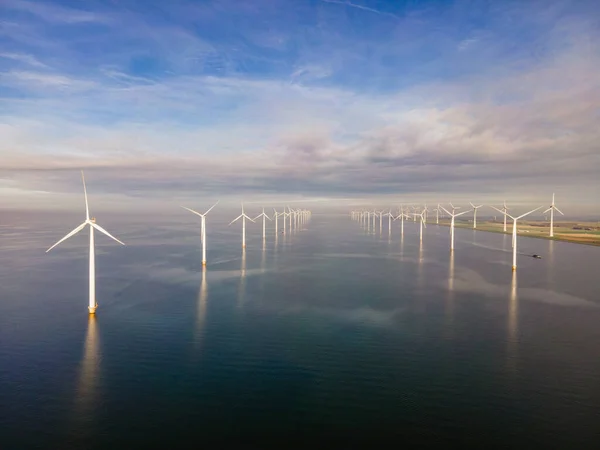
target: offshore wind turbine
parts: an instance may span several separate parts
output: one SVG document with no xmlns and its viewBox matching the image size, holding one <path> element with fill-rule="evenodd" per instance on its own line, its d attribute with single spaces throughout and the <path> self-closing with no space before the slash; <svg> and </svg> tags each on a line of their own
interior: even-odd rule
<svg viewBox="0 0 600 450">
<path fill-rule="evenodd" d="M 479 205 L 477 206 L 472 203 L 469 204 L 472 206 L 474 214 L 473 229 L 476 229 L 477 225 L 477 220 L 476 218 L 478 209 L 484 205 Z"/>
<path fill-rule="evenodd" d="M 220 202 L 218 201 L 212 206 L 203 214 L 189 208 L 183 206 L 181 207 L 201 217 L 201 230 L 202 252 L 202 265 L 205 266 L 206 264 L 206 225 L 205 223 L 206 215 Z"/>
<path fill-rule="evenodd" d="M 426 228 L 425 220 L 425 216 L 427 209 L 424 209 L 419 215 L 421 220 L 420 221 L 420 239 L 421 243 L 423 239 L 423 229 L 424 225 Z"/>
<path fill-rule="evenodd" d="M 384 216 L 388 216 L 388 235 L 391 235 L 391 224 L 393 216 L 391 209 L 386 213 L 385 212 Z"/>
<path fill-rule="evenodd" d="M 507 228 L 507 220 L 506 220 L 508 208 L 506 204 L 506 202 L 504 199 L 502 211 L 497 208 L 493 207 L 495 209 L 499 211 L 504 215 L 503 230 L 506 234 Z"/>
<path fill-rule="evenodd" d="M 270 221 L 272 220 L 269 216 L 265 214 L 264 208 L 264 206 L 261 214 L 260 214 L 256 217 L 253 219 L 255 220 L 261 217 L 263 218 L 262 223 L 262 227 L 263 235 L 262 233 L 263 241 L 264 241 L 266 237 L 266 221 L 264 220 L 268 219 Z"/>
<path fill-rule="evenodd" d="M 274 212 L 275 224 L 275 228 L 276 234 L 279 234 L 278 223 L 278 218 L 280 214 L 280 213 L 277 212 L 275 208 L 273 208 Z"/>
<path fill-rule="evenodd" d="M 405 218 L 410 219 L 410 216 L 404 212 L 403 208 L 400 209 L 400 214 L 396 217 L 393 219 L 396 220 L 399 218 L 401 219 L 401 236 L 403 236 L 404 232 L 404 220 Z"/>
<path fill-rule="evenodd" d="M 125 244 L 110 234 L 103 228 L 96 224 L 96 218 L 90 218 L 86 186 L 83 171 L 81 171 L 84 192 L 86 211 L 86 220 L 81 224 L 45 251 L 48 252 L 61 243 L 79 232 L 89 225 L 90 238 L 89 239 L 89 297 L 88 310 L 90 314 L 95 314 L 96 310 L 98 306 L 96 301 L 95 292 L 95 252 L 94 229 L 95 229 L 106 235 L 120 244 L 125 246 Z"/>
<path fill-rule="evenodd" d="M 565 215 L 556 207 L 555 202 L 555 195 L 553 192 L 552 201 L 552 202 L 549 208 L 544 211 L 546 214 L 549 210 L 550 212 L 550 231 L 549 236 L 552 237 L 554 236 L 553 230 L 554 214 L 554 209 L 562 215 Z"/>
<path fill-rule="evenodd" d="M 504 213 L 505 215 L 510 217 L 513 221 L 512 237 L 513 245 L 513 257 L 512 270 L 515 271 L 517 267 L 517 221 L 522 218 L 532 213 L 537 211 L 543 207 L 541 206 L 526 213 L 516 217 L 511 216 L 507 213 Z M 501 210 L 492 206 L 492 207 L 500 212 L 502 212 Z"/>
<path fill-rule="evenodd" d="M 450 204 L 453 208 L 453 212 L 451 213 L 442 206 L 440 205 L 441 208 L 450 216 L 451 216 L 451 224 L 450 228 L 451 228 L 450 232 L 451 236 L 450 250 L 453 251 L 454 249 L 454 235 L 455 221 L 455 217 L 468 213 L 470 211 L 464 211 L 460 213 L 456 214 L 454 212 L 455 209 L 459 209 Z"/>
<path fill-rule="evenodd" d="M 236 218 L 229 223 L 230 226 L 232 224 L 241 218 L 242 220 L 242 248 L 245 249 L 246 247 L 246 219 L 251 220 L 249 221 L 254 222 L 254 220 L 245 214 L 244 209 L 243 202 L 242 205 L 242 211 L 241 215 Z"/>
</svg>

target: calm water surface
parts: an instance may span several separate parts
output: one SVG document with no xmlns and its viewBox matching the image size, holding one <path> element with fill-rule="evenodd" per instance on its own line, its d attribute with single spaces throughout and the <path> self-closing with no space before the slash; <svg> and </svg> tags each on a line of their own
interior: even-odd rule
<svg viewBox="0 0 600 450">
<path fill-rule="evenodd" d="M 312 221 L 297 232 L 276 236 L 272 227 L 263 246 L 258 225 L 250 224 L 247 251 L 240 251 L 240 227 L 226 227 L 229 217 L 214 215 L 208 223 L 209 267 L 203 272 L 200 263 L 199 223 L 191 216 L 178 216 L 172 223 L 156 217 L 146 224 L 141 219 L 101 218 L 98 223 L 129 244 L 122 248 L 103 236 L 97 236 L 97 318 L 87 317 L 87 231 L 45 255 L 44 250 L 80 222 L 81 217 L 39 217 L 19 215 L 3 219 L 0 235 L 0 448 L 110 448 L 203 445 L 214 442 L 297 444 L 327 438 L 369 443 L 394 437 L 397 443 L 451 444 L 593 448 L 600 444 L 600 248 L 519 237 L 519 252 L 543 255 L 542 261 L 520 255 L 518 274 L 512 274 L 510 236 L 460 229 L 456 230 L 456 251 L 450 255 L 448 228 L 429 225 L 420 245 L 417 225 L 407 221 L 403 240 L 396 221 L 390 237 L 386 225 L 369 232 L 345 217 L 314 215 Z"/>
</svg>

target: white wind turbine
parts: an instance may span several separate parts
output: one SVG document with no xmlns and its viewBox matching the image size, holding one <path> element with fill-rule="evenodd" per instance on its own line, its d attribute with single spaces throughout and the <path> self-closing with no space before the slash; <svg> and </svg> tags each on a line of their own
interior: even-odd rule
<svg viewBox="0 0 600 450">
<path fill-rule="evenodd" d="M 391 224 L 393 217 L 393 213 L 392 215 L 391 209 L 386 213 L 385 212 L 384 216 L 388 216 L 388 234 L 391 235 Z"/>
<path fill-rule="evenodd" d="M 72 231 L 48 249 L 46 253 L 61 243 L 85 228 L 89 224 L 90 235 L 89 262 L 89 300 L 88 309 L 90 314 L 94 314 L 98 306 L 95 297 L 95 255 L 94 228 L 124 246 L 125 244 L 113 236 L 100 226 L 96 224 L 96 219 L 89 216 L 89 210 L 86 187 L 83 172 L 81 172 L 84 191 L 86 209 L 86 220 Z"/>
<path fill-rule="evenodd" d="M 436 224 L 439 224 L 439 217 L 440 207 L 439 202 L 435 210 L 436 212 Z"/>
<path fill-rule="evenodd" d="M 263 233 L 262 235 L 264 241 L 266 237 L 266 221 L 264 220 L 268 219 L 270 221 L 272 220 L 269 216 L 265 214 L 264 208 L 264 206 L 261 214 L 260 214 L 256 217 L 253 219 L 255 220 L 261 217 L 263 218 L 262 223 L 262 229 Z"/>
<path fill-rule="evenodd" d="M 453 210 L 453 212 L 452 213 L 447 210 L 442 206 L 440 205 L 441 208 L 450 216 L 451 216 L 451 223 L 450 228 L 451 228 L 450 232 L 451 236 L 450 250 L 453 251 L 454 249 L 454 235 L 455 221 L 455 217 L 468 213 L 470 211 L 464 211 L 460 213 L 456 214 L 454 213 L 455 209 L 459 209 L 450 204 Z"/>
<path fill-rule="evenodd" d="M 420 221 L 420 241 L 424 240 L 423 239 L 423 229 L 424 225 L 426 228 L 425 219 L 425 215 L 427 211 L 426 207 L 419 215 L 421 220 Z"/>
<path fill-rule="evenodd" d="M 473 229 L 476 229 L 477 225 L 477 220 L 476 218 L 478 209 L 484 205 L 475 206 L 473 203 L 470 203 L 471 207 L 472 206 L 474 214 Z"/>
<path fill-rule="evenodd" d="M 276 234 L 279 234 L 278 222 L 278 218 L 280 214 L 280 213 L 277 212 L 275 208 L 273 208 L 275 221 L 275 228 Z"/>
<path fill-rule="evenodd" d="M 293 210 L 288 206 L 289 225 L 290 233 L 292 232 L 292 228 Z"/>
<path fill-rule="evenodd" d="M 245 214 L 244 209 L 243 202 L 242 205 L 242 211 L 241 215 L 236 218 L 229 223 L 230 226 L 232 224 L 241 218 L 242 220 L 242 248 L 245 249 L 246 247 L 246 219 L 251 220 L 249 221 L 254 222 L 254 220 L 249 217 Z"/>
<path fill-rule="evenodd" d="M 491 206 L 498 211 L 513 219 L 512 240 L 513 252 L 513 256 L 512 271 L 516 270 L 517 266 L 517 221 L 522 218 L 532 213 L 537 211 L 543 207 L 541 206 L 528 212 L 517 217 L 513 217 L 507 213 L 503 213 L 503 211 L 499 209 Z"/>
<path fill-rule="evenodd" d="M 212 206 L 203 214 L 189 208 L 183 206 L 181 207 L 201 217 L 201 230 L 202 252 L 202 265 L 205 266 L 206 264 L 206 215 L 220 202 L 218 201 Z"/>
<path fill-rule="evenodd" d="M 550 232 L 549 236 L 552 237 L 554 236 L 553 229 L 553 225 L 554 219 L 553 221 L 554 215 L 554 209 L 562 215 L 565 215 L 556 207 L 555 202 L 555 194 L 553 193 L 552 199 L 552 203 L 548 209 L 543 212 L 546 213 L 550 210 Z"/>
<path fill-rule="evenodd" d="M 507 228 L 507 220 L 506 220 L 508 208 L 506 204 L 506 202 L 504 199 L 502 211 L 494 207 L 494 209 L 495 209 L 499 211 L 504 215 L 503 230 L 506 234 Z"/>
<path fill-rule="evenodd" d="M 398 216 L 394 218 L 394 220 L 401 219 L 401 236 L 403 236 L 404 232 L 404 219 L 410 219 L 410 217 L 408 214 L 404 213 L 404 210 L 402 206 L 400 209 L 400 212 Z"/>
</svg>

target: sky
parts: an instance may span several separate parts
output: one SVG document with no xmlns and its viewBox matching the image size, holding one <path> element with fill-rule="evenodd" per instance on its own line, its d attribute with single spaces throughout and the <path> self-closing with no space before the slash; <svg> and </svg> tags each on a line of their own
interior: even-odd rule
<svg viewBox="0 0 600 450">
<path fill-rule="evenodd" d="M 85 170 L 90 196 L 102 208 L 163 207 L 183 201 L 203 206 L 218 198 L 233 202 L 293 202 L 352 204 L 415 202 L 484 202 L 549 203 L 553 191 L 561 207 L 571 205 L 600 213 L 600 5 L 599 1 L 548 0 L 537 1 L 231 0 L 198 1 L 128 0 L 3 0 L 0 4 L 0 208 L 71 208 L 81 204 L 80 168 Z"/>
</svg>

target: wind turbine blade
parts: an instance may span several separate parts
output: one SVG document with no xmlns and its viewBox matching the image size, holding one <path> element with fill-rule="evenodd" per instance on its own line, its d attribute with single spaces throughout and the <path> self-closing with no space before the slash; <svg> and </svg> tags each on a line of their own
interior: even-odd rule
<svg viewBox="0 0 600 450">
<path fill-rule="evenodd" d="M 99 231 L 103 233 L 114 240 L 122 245 L 126 245 L 123 242 L 113 236 L 104 229 L 95 223 L 90 223 L 90 225 Z"/>
<path fill-rule="evenodd" d="M 550 207 L 544 211 L 543 212 L 544 214 L 551 210 L 552 210 L 552 206 Z"/>
<path fill-rule="evenodd" d="M 241 214 L 243 215 L 239 217 L 245 216 L 243 217 L 245 217 L 249 220 L 253 222 L 255 222 L 255 220 L 254 220 L 248 216 L 244 214 Z"/>
<path fill-rule="evenodd" d="M 513 220 L 515 220 L 515 217 L 511 216 L 513 215 L 508 214 L 508 212 L 503 211 L 496 208 L 495 209 L 497 210 L 508 217 Z M 492 208 L 494 208 L 493 205 Z"/>
<path fill-rule="evenodd" d="M 554 205 L 555 210 L 561 214 L 561 215 L 565 215 L 555 206 Z"/>
<path fill-rule="evenodd" d="M 475 208 L 475 205 L 473 203 L 469 202 L 472 207 Z"/>
<path fill-rule="evenodd" d="M 472 211 L 465 211 L 461 212 L 453 215 L 456 217 L 457 217 L 464 214 L 471 212 Z"/>
<path fill-rule="evenodd" d="M 185 207 L 180 205 L 182 208 L 187 210 L 201 217 L 203 216 L 202 214 L 189 208 Z"/>
<path fill-rule="evenodd" d="M 441 207 L 447 214 L 451 216 L 452 215 L 447 209 L 440 205 L 440 209 Z"/>
<path fill-rule="evenodd" d="M 220 200 L 219 200 L 205 212 L 204 215 L 208 214 L 215 206 L 217 206 Z"/>
<path fill-rule="evenodd" d="M 530 211 L 515 218 L 515 220 L 517 220 L 530 214 L 536 211 L 537 211 L 543 207 L 544 206 L 540 206 L 540 207 L 534 209 Z"/>
<path fill-rule="evenodd" d="M 88 202 L 87 193 L 84 176 L 83 170 L 81 170 L 81 173 L 84 190 L 85 203 L 86 207 L 86 220 L 89 220 L 89 209 Z"/>
<path fill-rule="evenodd" d="M 243 215 L 243 214 L 239 216 L 230 222 L 229 225 L 233 224 L 235 222 L 244 216 Z"/>
<path fill-rule="evenodd" d="M 66 240 L 80 231 L 85 227 L 87 223 L 85 222 L 84 222 L 73 230 L 49 248 L 46 251 L 46 253 L 58 245 L 62 242 Z"/>
</svg>

